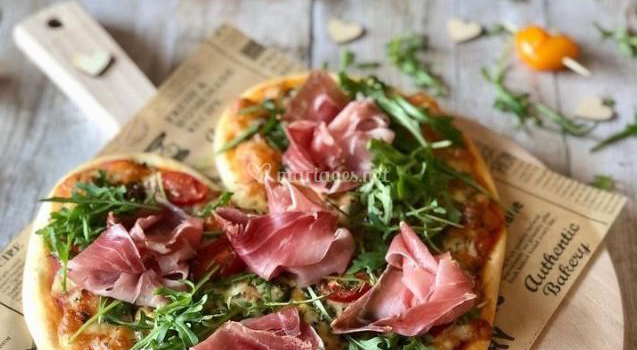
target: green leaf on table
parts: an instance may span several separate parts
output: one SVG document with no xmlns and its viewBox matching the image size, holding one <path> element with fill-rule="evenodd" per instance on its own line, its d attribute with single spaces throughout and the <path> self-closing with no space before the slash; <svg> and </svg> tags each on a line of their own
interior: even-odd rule
<svg viewBox="0 0 637 350">
<path fill-rule="evenodd" d="M 447 89 L 443 82 L 435 75 L 431 71 L 423 62 L 419 56 L 427 50 L 427 41 L 424 36 L 416 35 L 410 35 L 412 36 L 398 37 L 390 41 L 387 45 L 387 54 L 391 62 L 403 73 L 411 77 L 414 83 L 418 86 L 431 90 L 437 96 L 443 96 L 447 95 Z"/>
</svg>

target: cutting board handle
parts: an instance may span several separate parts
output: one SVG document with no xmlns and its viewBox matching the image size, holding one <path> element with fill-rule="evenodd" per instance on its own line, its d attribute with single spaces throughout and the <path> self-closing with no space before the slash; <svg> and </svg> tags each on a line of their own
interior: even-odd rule
<svg viewBox="0 0 637 350">
<path fill-rule="evenodd" d="M 144 106 L 155 93 L 156 89 L 153 85 L 113 39 L 86 11 L 82 6 L 75 2 L 65 2 L 52 5 L 27 18 L 14 27 L 13 36 L 18 47 L 89 117 L 102 126 L 107 134 L 114 135 L 140 108 Z M 100 75 L 91 75 L 77 67 L 78 54 L 84 59 L 97 56 L 109 57 L 109 63 Z"/>
</svg>

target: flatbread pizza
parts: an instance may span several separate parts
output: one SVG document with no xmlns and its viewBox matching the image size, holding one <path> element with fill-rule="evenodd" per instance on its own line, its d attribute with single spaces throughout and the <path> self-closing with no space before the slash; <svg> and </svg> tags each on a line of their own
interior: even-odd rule
<svg viewBox="0 0 637 350">
<path fill-rule="evenodd" d="M 215 136 L 216 163 L 225 186 L 234 193 L 234 200 L 240 207 L 262 213 L 270 212 L 277 199 L 269 178 L 276 177 L 297 187 L 318 194 L 318 200 L 337 213 L 340 223 L 349 229 L 357 243 L 345 280 L 366 269 L 375 287 L 363 296 L 353 292 L 343 303 L 334 306 L 328 333 L 352 334 L 340 339 L 337 346 L 366 349 L 352 337 L 361 333 L 363 340 L 375 339 L 370 332 L 419 336 L 428 349 L 487 349 L 494 317 L 506 239 L 503 216 L 489 171 L 473 143 L 453 126 L 452 121 L 431 98 L 423 94 L 407 96 L 387 86 L 375 77 L 355 80 L 342 73 L 338 76 L 317 71 L 274 79 L 257 85 L 243 93 L 220 117 Z M 375 298 L 388 297 L 381 289 L 395 288 L 411 299 L 415 295 L 392 285 L 378 286 L 378 279 L 397 278 L 398 255 L 413 262 L 426 257 L 404 252 L 392 254 L 394 246 L 409 246 L 405 241 L 416 236 L 420 239 L 407 250 L 419 250 L 424 244 L 439 262 L 450 252 L 452 266 L 459 266 L 475 298 L 450 308 L 447 315 L 423 325 L 409 318 L 431 305 L 413 302 L 390 317 L 369 318 L 381 308 L 371 305 Z M 338 283 L 333 278 L 329 284 L 340 290 L 343 286 L 368 291 L 369 283 Z M 403 340 L 391 348 L 399 348 L 410 342 Z M 326 299 L 326 306 L 333 302 L 336 294 Z M 436 295 L 420 295 L 423 301 Z M 371 240 L 368 244 L 360 244 L 360 240 Z M 416 273 L 414 279 L 423 277 Z"/>
<path fill-rule="evenodd" d="M 210 225 L 203 220 L 190 216 L 206 209 L 205 205 L 216 200 L 221 191 L 206 178 L 180 163 L 157 155 L 140 153 L 102 157 L 80 166 L 58 182 L 38 213 L 28 247 L 23 282 L 24 313 L 27 325 L 39 349 L 130 349 L 135 341 L 135 335 L 129 327 L 105 322 L 86 324 L 105 303 L 107 294 L 134 302 L 150 294 L 136 287 L 149 284 L 159 287 L 164 284 L 179 284 L 173 277 L 162 280 L 164 276 L 151 276 L 143 267 L 120 266 L 113 256 L 94 251 L 83 260 L 73 260 L 95 243 L 113 243 L 108 240 L 98 241 L 100 237 L 116 241 L 121 233 L 117 230 L 134 224 L 135 219 L 145 218 L 149 227 L 158 226 L 169 227 L 182 225 L 180 235 L 188 234 L 193 241 L 203 244 L 203 228 Z M 177 247 L 181 243 L 179 238 L 176 242 L 160 241 L 155 243 L 191 255 L 188 249 L 197 247 Z M 143 276 L 148 280 L 139 279 L 115 285 L 113 279 L 121 276 L 128 269 L 132 278 Z M 184 266 L 178 259 L 175 264 L 180 266 L 163 266 L 176 271 Z M 115 242 L 110 249 L 121 249 L 127 245 Z M 145 304 L 155 304 L 156 300 L 145 300 Z M 125 255 L 121 259 L 136 260 Z M 180 221 L 177 225 L 169 220 Z M 151 291 L 150 299 L 155 298 Z"/>
<path fill-rule="evenodd" d="M 98 159 L 75 170 L 58 183 L 38 214 L 28 249 L 23 290 L 27 323 L 40 349 L 216 350 L 221 349 L 474 350 L 485 350 L 489 346 L 506 237 L 503 216 L 489 172 L 470 140 L 462 135 L 431 99 L 423 95 L 405 96 L 374 77 L 354 80 L 343 72 L 336 76 L 319 71 L 267 81 L 245 92 L 219 119 L 212 153 L 227 191 L 219 190 L 204 177 L 177 162 L 148 154 L 122 155 Z"/>
</svg>

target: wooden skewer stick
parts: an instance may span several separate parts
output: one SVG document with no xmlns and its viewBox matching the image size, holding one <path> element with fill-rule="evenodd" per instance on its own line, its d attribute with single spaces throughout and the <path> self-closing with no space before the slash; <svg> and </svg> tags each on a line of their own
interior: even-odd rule
<svg viewBox="0 0 637 350">
<path fill-rule="evenodd" d="M 581 75 L 585 77 L 590 77 L 592 74 L 589 69 L 584 66 L 575 60 L 569 57 L 564 57 L 561 61 L 564 66 L 576 73 Z"/>
</svg>

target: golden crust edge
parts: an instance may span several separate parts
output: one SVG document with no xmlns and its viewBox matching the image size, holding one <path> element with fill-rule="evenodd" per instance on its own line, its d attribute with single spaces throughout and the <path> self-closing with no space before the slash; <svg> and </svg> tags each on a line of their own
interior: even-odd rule
<svg viewBox="0 0 637 350">
<path fill-rule="evenodd" d="M 481 271 L 482 292 L 489 301 L 481 310 L 480 318 L 487 321 L 493 326 L 497 307 L 501 275 L 506 249 L 506 244 L 507 234 L 502 213 L 502 224 L 498 235 L 498 239 L 494 244 L 488 259 Z M 473 142 L 464 134 L 464 139 L 465 143 L 475 159 L 475 165 L 480 176 L 485 183 L 490 193 L 497 199 L 499 198 L 496 186 L 490 171 L 484 159 Z M 465 350 L 487 350 L 490 344 L 490 340 L 480 339 L 465 345 Z"/>
<path fill-rule="evenodd" d="M 216 125 L 213 145 L 213 149 L 215 156 L 215 163 L 220 177 L 224 185 L 227 190 L 233 192 L 233 202 L 241 208 L 255 210 L 263 212 L 267 209 L 267 200 L 263 197 L 256 198 L 250 195 L 250 191 L 244 184 L 240 183 L 238 175 L 233 171 L 232 161 L 232 152 L 216 153 L 225 144 L 228 131 L 229 120 L 236 116 L 231 106 L 227 107 L 222 113 Z M 291 85 L 300 85 L 309 75 L 308 71 L 279 77 L 273 78 L 260 83 L 253 86 L 239 95 L 238 98 L 255 99 L 262 92 L 273 86 L 284 83 Z"/>
<path fill-rule="evenodd" d="M 22 297 L 23 301 L 24 317 L 28 328 L 38 349 L 56 350 L 73 349 L 75 347 L 60 345 L 57 329 L 57 323 L 52 323 L 49 310 L 58 310 L 50 296 L 51 290 L 49 279 L 51 272 L 51 265 L 47 262 L 48 254 L 43 239 L 34 232 L 47 225 L 53 205 L 49 202 L 45 202 L 40 208 L 34 221 L 29 239 L 23 275 Z M 129 160 L 150 165 L 157 168 L 178 171 L 189 174 L 213 189 L 219 188 L 207 178 L 185 165 L 177 161 L 154 154 L 146 153 L 129 153 L 104 156 L 94 159 L 75 168 L 62 177 L 55 185 L 48 196 L 52 196 L 66 179 L 95 167 L 103 163 L 116 160 Z"/>
</svg>

